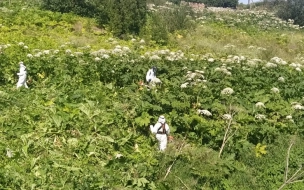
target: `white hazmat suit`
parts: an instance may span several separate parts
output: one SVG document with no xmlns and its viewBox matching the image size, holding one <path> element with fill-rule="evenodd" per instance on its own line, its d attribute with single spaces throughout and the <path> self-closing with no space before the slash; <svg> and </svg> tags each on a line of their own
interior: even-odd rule
<svg viewBox="0 0 304 190">
<path fill-rule="evenodd" d="M 149 83 L 153 81 L 154 79 L 155 77 L 156 79 L 156 67 L 151 67 L 153 68 L 149 69 L 146 75 L 146 82 Z"/>
<path fill-rule="evenodd" d="M 17 88 L 18 88 L 24 85 L 26 89 L 27 88 L 28 88 L 26 81 L 27 75 L 26 66 L 24 66 L 23 62 L 18 63 L 20 64 L 20 68 L 19 73 L 16 74 L 20 77 L 19 78 L 17 84 Z"/>
<path fill-rule="evenodd" d="M 153 134 L 156 134 L 156 137 L 159 142 L 159 150 L 164 151 L 166 149 L 167 145 L 167 140 L 168 136 L 170 133 L 170 129 L 167 123 L 166 122 L 165 117 L 162 115 L 161 115 L 158 120 L 158 122 L 153 126 L 154 125 L 150 125 L 150 129 Z"/>
</svg>

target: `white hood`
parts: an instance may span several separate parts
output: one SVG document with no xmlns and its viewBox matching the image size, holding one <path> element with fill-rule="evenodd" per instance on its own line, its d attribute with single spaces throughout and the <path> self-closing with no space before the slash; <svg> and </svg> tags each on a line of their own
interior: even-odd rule
<svg viewBox="0 0 304 190">
<path fill-rule="evenodd" d="M 161 115 L 158 120 L 158 122 L 164 124 L 166 121 L 164 116 L 162 115 Z"/>
<path fill-rule="evenodd" d="M 20 62 L 20 71 L 25 71 L 26 70 L 26 66 L 22 63 L 24 62 Z"/>
</svg>

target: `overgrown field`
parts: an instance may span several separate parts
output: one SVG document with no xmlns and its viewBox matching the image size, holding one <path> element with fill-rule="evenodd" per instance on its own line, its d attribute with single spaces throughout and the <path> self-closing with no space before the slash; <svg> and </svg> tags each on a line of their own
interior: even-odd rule
<svg viewBox="0 0 304 190">
<path fill-rule="evenodd" d="M 277 19 L 269 13 L 252 11 L 222 12 L 207 11 L 199 14 L 191 21 L 196 25 L 193 30 L 175 32 L 166 47 L 158 45 L 152 41 L 134 37 L 129 42 L 113 38 L 109 32 L 98 28 L 93 19 L 81 18 L 71 14 L 59 14 L 26 7 L 2 8 L 0 12 L 0 152 L 0 189 L 192 189 L 244 190 L 259 189 L 302 189 L 304 152 L 303 144 L 304 128 L 303 112 L 304 108 L 303 45 L 303 29 Z M 164 153 L 158 152 L 156 139 L 149 131 L 149 125 L 155 123 L 160 114 L 165 114 L 174 138 Z M 144 80 L 146 72 L 153 65 L 158 67 L 157 75 L 163 83 L 150 90 L 139 85 L 140 80 Z M 23 61 L 27 67 L 29 89 L 16 89 L 18 66 L 18 61 Z"/>
</svg>

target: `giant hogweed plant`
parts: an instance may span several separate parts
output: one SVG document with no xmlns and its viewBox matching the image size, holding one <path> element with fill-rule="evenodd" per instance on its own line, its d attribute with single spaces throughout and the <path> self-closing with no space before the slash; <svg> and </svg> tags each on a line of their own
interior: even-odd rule
<svg viewBox="0 0 304 190">
<path fill-rule="evenodd" d="M 164 81 L 162 85 L 149 91 L 145 89 L 141 90 L 133 83 L 141 79 L 134 71 L 142 71 L 138 68 L 129 73 L 130 65 L 149 65 L 143 61 L 128 62 L 128 56 L 120 60 L 116 57 L 110 58 L 100 61 L 88 54 L 73 56 L 67 51 L 52 58 L 47 54 L 42 57 L 31 58 L 31 63 L 27 65 L 31 74 L 32 69 L 38 73 L 33 78 L 33 85 L 29 91 L 24 90 L 7 92 L 9 98 L 13 93 L 17 93 L 17 97 L 13 96 L 18 105 L 7 109 L 7 113 L 21 108 L 22 117 L 10 117 L 3 120 L 2 126 L 15 124 L 10 129 L 18 129 L 21 140 L 14 142 L 22 148 L 18 149 L 3 147 L 7 151 L 17 152 L 14 156 L 20 156 L 24 159 L 35 155 L 36 150 L 54 155 L 56 151 L 65 151 L 64 155 L 70 155 L 81 160 L 89 155 L 88 159 L 105 167 L 114 171 L 119 171 L 124 168 L 120 165 L 125 162 L 132 163 L 134 159 L 143 160 L 137 156 L 133 157 L 131 152 L 135 150 L 135 144 L 140 148 L 153 150 L 147 146 L 149 141 L 147 127 L 159 114 L 168 113 L 168 122 L 172 125 L 173 131 L 184 136 L 186 133 L 189 140 L 203 143 L 219 151 L 219 157 L 223 152 L 227 155 L 238 152 L 234 148 L 224 149 L 226 145 L 238 144 L 241 139 L 253 144 L 265 141 L 269 143 L 275 138 L 273 128 L 278 128 L 285 123 L 283 117 L 291 110 L 286 106 L 290 104 L 285 94 L 281 94 L 275 89 L 269 88 L 276 84 L 285 87 L 279 81 L 275 81 L 276 69 L 263 68 L 262 64 L 252 68 L 251 72 L 244 70 L 244 66 L 236 64 L 223 65 L 220 61 L 211 64 L 206 61 L 196 61 L 184 60 L 184 65 L 192 72 L 203 67 L 204 82 L 191 79 L 191 86 L 180 89 L 181 81 L 188 80 L 183 69 L 174 62 L 167 62 L 162 69 L 162 61 L 157 63 L 160 68 L 159 75 Z M 132 186 L 147 187 L 152 184 L 151 169 L 145 176 L 140 169 L 127 178 L 123 178 L 122 186 Z M 72 171 L 78 171 L 83 170 L 77 162 L 64 164 L 56 159 L 50 163 L 52 167 Z M 35 139 L 32 139 L 31 131 L 38 127 L 47 143 L 43 148 L 35 147 Z M 202 118 L 196 114 L 198 108 L 208 110 L 212 113 L 211 117 Z M 73 183 L 67 175 L 66 181 L 55 181 L 55 183 Z M 253 73 L 264 72 L 266 76 L 255 77 Z M 114 184 L 120 184 L 118 178 L 107 182 Z M 239 126 L 239 124 L 253 126 L 251 130 Z M 229 89 L 222 89 L 228 86 L 234 87 L 234 93 Z M 238 114 L 231 118 L 232 112 L 237 110 Z M 27 102 L 31 102 L 32 97 L 35 103 L 29 106 Z M 257 85 L 256 88 L 249 88 L 250 84 Z M 284 133 L 292 133 L 289 128 Z M 122 163 L 113 161 L 122 159 Z M 294 94 L 293 99 L 300 99 Z M 259 97 L 262 104 L 257 104 Z M 235 78 L 244 79 L 237 82 Z M 92 77 L 85 78 L 90 73 Z M 102 81 L 103 75 L 107 81 Z M 297 103 L 295 108 L 301 108 Z M 40 64 L 45 61 L 49 64 Z M 20 130 L 21 125 L 25 128 Z M 265 116 L 270 117 L 268 121 Z M 224 69 L 229 69 L 230 73 Z M 252 98 L 252 94 L 257 95 Z M 301 122 L 300 118 L 296 122 Z M 126 168 L 134 166 L 130 165 Z"/>
</svg>

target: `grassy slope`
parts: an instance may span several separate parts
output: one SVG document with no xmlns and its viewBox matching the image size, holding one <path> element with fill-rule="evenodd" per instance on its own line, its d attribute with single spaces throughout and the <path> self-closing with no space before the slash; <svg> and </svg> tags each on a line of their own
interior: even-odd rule
<svg viewBox="0 0 304 190">
<path fill-rule="evenodd" d="M 240 26 L 232 26 L 226 23 L 216 24 L 208 22 L 191 31 L 187 31 L 183 38 L 177 39 L 175 35 L 171 37 L 170 49 L 179 49 L 185 52 L 199 54 L 211 53 L 222 56 L 226 54 L 243 55 L 254 58 L 258 58 L 266 60 L 276 56 L 288 61 L 294 61 L 295 56 L 303 52 L 304 48 L 303 42 L 304 38 L 301 31 L 279 30 L 263 30 L 255 26 L 246 25 Z M 10 13 L 2 14 L 1 20 L 2 24 L 0 38 L 2 43 L 11 43 L 16 42 L 16 39 L 25 43 L 33 45 L 32 49 L 56 49 L 60 46 L 66 43 L 72 44 L 75 48 L 89 45 L 94 49 L 98 49 L 103 48 L 107 49 L 116 46 L 106 42 L 111 37 L 111 33 L 97 27 L 96 23 L 93 19 L 83 18 L 69 14 L 52 13 L 47 11 L 43 11 L 26 9 L 23 9 L 11 15 Z M 260 51 L 256 49 L 249 49 L 248 46 L 253 46 L 267 49 L 264 51 Z M 116 39 L 118 44 L 123 45 L 128 43 Z M 226 44 L 231 44 L 235 46 L 234 48 L 225 48 Z M 224 17 L 225 13 L 219 14 Z M 43 32 L 47 29 L 47 33 Z"/>
<path fill-rule="evenodd" d="M 213 23 L 205 22 L 196 29 L 186 33 L 183 38 L 177 40 L 176 46 L 186 52 L 189 51 L 203 54 L 210 53 L 221 56 L 226 54 L 231 55 L 242 55 L 254 58 L 258 58 L 264 60 L 268 60 L 271 58 L 276 56 L 288 61 L 295 61 L 295 55 L 299 56 L 303 53 L 304 47 L 302 43 L 304 39 L 302 31 L 282 29 L 283 28 L 265 30 L 257 25 L 246 24 L 234 25 L 232 26 L 228 23 Z M 228 44 L 234 45 L 234 48 L 224 48 Z M 225 18 L 225 13 L 221 13 L 219 17 Z M 265 51 L 260 51 L 256 48 L 265 48 Z M 252 49 L 248 48 L 250 46 L 256 46 Z"/>
</svg>

